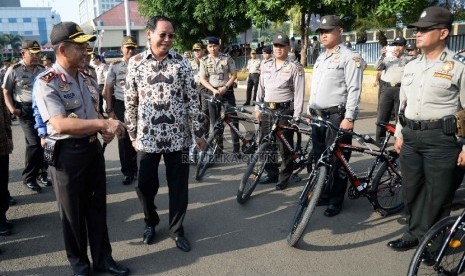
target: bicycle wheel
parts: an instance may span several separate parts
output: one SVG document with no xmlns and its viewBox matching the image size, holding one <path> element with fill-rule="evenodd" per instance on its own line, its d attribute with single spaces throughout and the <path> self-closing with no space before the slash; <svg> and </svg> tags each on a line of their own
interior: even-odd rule
<svg viewBox="0 0 465 276">
<path fill-rule="evenodd" d="M 207 169 L 211 164 L 214 161 L 216 154 L 217 156 L 220 150 L 218 143 L 219 133 L 219 131 L 215 131 L 213 135 L 207 140 L 205 150 L 200 153 L 199 156 L 199 160 L 197 165 L 195 179 L 198 181 L 202 180 L 201 179 L 204 175 Z"/>
<path fill-rule="evenodd" d="M 322 190 L 324 185 L 325 180 L 327 175 L 327 167 L 323 166 L 320 166 L 313 171 L 311 176 L 306 185 L 303 192 L 296 212 L 289 232 L 287 238 L 287 242 L 289 246 L 295 246 L 300 239 L 313 213 L 316 206 Z"/>
<path fill-rule="evenodd" d="M 415 252 L 410 264 L 408 272 L 408 275 L 458 275 L 457 270 L 465 251 L 465 244 L 463 240 L 465 237 L 465 231 L 462 225 L 458 226 L 448 242 L 448 244 L 439 263 L 426 263 L 422 261 L 424 252 L 428 252 L 434 258 L 434 262 L 441 247 L 445 242 L 452 227 L 455 223 L 458 217 L 446 217 L 434 224 L 425 235 Z"/>
<path fill-rule="evenodd" d="M 372 199 L 376 207 L 376 211 L 377 211 L 383 216 L 384 216 L 396 213 L 402 210 L 404 206 L 402 194 L 402 179 L 400 175 L 400 169 L 397 157 L 394 157 L 393 161 L 392 159 L 394 169 L 390 168 L 387 163 L 388 162 L 383 162 L 380 167 L 373 180 L 370 191 L 373 195 Z"/>
<path fill-rule="evenodd" d="M 239 186 L 237 193 L 237 202 L 241 204 L 245 203 L 250 197 L 255 188 L 259 181 L 267 163 L 270 162 L 272 156 L 274 152 L 273 145 L 268 142 L 264 142 L 259 148 L 252 156 L 246 171 L 244 174 Z"/>
</svg>

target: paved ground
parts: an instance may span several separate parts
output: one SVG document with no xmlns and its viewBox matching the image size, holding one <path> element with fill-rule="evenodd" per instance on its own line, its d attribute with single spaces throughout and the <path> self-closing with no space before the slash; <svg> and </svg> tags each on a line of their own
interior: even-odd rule
<svg viewBox="0 0 465 276">
<path fill-rule="evenodd" d="M 250 201 L 243 206 L 236 202 L 235 196 L 239 181 L 245 168 L 243 164 L 227 164 L 215 166 L 209 170 L 203 182 L 197 182 L 192 178 L 190 185 L 190 203 L 185 222 L 186 235 L 192 244 L 192 252 L 186 253 L 179 251 L 167 234 L 167 208 L 168 204 L 167 189 L 164 176 L 164 166 L 159 166 L 162 186 L 156 199 L 162 221 L 157 228 L 156 243 L 150 246 L 142 244 L 141 238 L 144 225 L 142 211 L 133 187 L 122 185 L 116 142 L 112 142 L 108 147 L 105 154 L 106 158 L 108 190 L 108 222 L 114 257 L 132 269 L 132 275 L 405 275 L 413 251 L 399 253 L 389 250 L 385 244 L 402 233 L 402 226 L 398 222 L 399 215 L 383 218 L 372 211 L 367 199 L 346 200 L 342 214 L 333 218 L 323 217 L 324 208 L 318 207 L 302 241 L 297 248 L 288 248 L 285 239 L 303 183 L 295 183 L 284 191 L 275 191 L 274 186 L 266 185 L 259 186 Z M 40 195 L 30 191 L 21 183 L 24 149 L 23 133 L 16 121 L 13 127 L 16 148 L 10 159 L 10 191 L 18 201 L 18 205 L 11 207 L 6 216 L 15 224 L 12 236 L 0 237 L 0 275 L 70 275 L 71 271 L 66 258 L 55 197 L 51 187 L 44 188 Z M 356 122 L 357 132 L 374 135 L 374 117 L 377 107 L 362 103 L 361 119 Z M 359 154 L 354 154 L 352 161 L 357 171 L 367 171 L 367 161 Z M 239 87 L 236 92 L 239 104 L 243 103 L 245 91 Z"/>
</svg>

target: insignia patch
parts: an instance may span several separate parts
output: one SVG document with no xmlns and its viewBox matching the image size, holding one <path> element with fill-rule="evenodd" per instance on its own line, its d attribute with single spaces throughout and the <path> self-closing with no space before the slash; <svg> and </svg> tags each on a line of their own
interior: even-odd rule
<svg viewBox="0 0 465 276">
<path fill-rule="evenodd" d="M 42 80 L 48 83 L 49 82 L 57 76 L 58 75 L 53 72 L 54 71 L 49 71 L 49 72 L 45 74 L 41 77 L 39 78 Z"/>
<path fill-rule="evenodd" d="M 453 58 L 455 60 L 465 64 L 465 56 L 459 55 L 454 55 Z"/>
<path fill-rule="evenodd" d="M 78 118 L 78 115 L 73 112 L 71 113 L 66 117 L 71 118 Z"/>
<path fill-rule="evenodd" d="M 354 56 L 352 59 L 354 60 L 357 68 L 359 68 L 361 65 L 361 58 L 358 56 Z"/>
<path fill-rule="evenodd" d="M 425 12 L 424 10 L 420 16 L 420 18 L 422 18 L 426 16 L 427 14 L 426 10 Z"/>
<path fill-rule="evenodd" d="M 448 73 L 453 70 L 454 66 L 454 62 L 452 61 L 445 61 L 443 64 L 442 68 L 442 72 L 447 73 Z"/>
<path fill-rule="evenodd" d="M 449 80 L 453 79 L 452 78 L 452 75 L 443 73 L 444 72 L 435 72 L 434 75 L 434 77 L 443 78 Z"/>
<path fill-rule="evenodd" d="M 76 96 L 75 95 L 74 93 L 67 93 L 62 96 L 66 99 L 70 99 Z"/>
<path fill-rule="evenodd" d="M 121 60 L 117 60 L 113 62 L 111 63 L 113 64 L 117 64 L 121 62 Z"/>
</svg>

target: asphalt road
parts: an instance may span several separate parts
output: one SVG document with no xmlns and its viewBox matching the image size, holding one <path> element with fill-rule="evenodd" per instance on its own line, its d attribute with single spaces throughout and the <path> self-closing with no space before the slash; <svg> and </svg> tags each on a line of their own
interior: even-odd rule
<svg viewBox="0 0 465 276">
<path fill-rule="evenodd" d="M 414 251 L 395 252 L 387 248 L 386 242 L 401 236 L 403 226 L 397 220 L 402 216 L 396 215 L 384 218 L 375 213 L 366 199 L 345 200 L 341 214 L 333 218 L 323 217 L 324 207 L 318 207 L 298 248 L 290 248 L 285 240 L 303 182 L 291 184 L 285 191 L 275 191 L 274 185 L 259 185 L 252 198 L 244 205 L 238 205 L 235 197 L 240 178 L 245 169 L 244 164 L 220 164 L 208 170 L 203 182 L 197 182 L 191 177 L 189 207 L 184 224 L 187 238 L 191 241 L 192 251 L 185 253 L 176 248 L 174 243 L 168 236 L 168 198 L 163 164 L 159 170 L 162 186 L 156 199 L 161 222 L 157 228 L 156 244 L 148 245 L 141 243 L 144 226 L 142 210 L 133 187 L 123 185 L 116 142 L 112 142 L 105 151 L 107 178 L 108 223 L 114 258 L 129 267 L 134 275 L 390 275 L 405 275 Z M 24 153 L 24 143 L 23 134 L 17 122 L 14 122 L 15 151 L 10 157 L 10 191 L 19 203 L 7 212 L 7 216 L 14 225 L 13 234 L 7 237 L 0 237 L 0 275 L 72 275 L 66 256 L 57 207 L 52 187 L 45 187 L 40 195 L 25 188 L 21 181 Z M 374 126 L 376 106 L 368 104 L 361 104 L 361 119 L 356 122 L 356 132 L 374 135 Z M 366 171 L 370 160 L 360 154 L 354 154 L 351 162 L 358 172 Z M 239 88 L 236 92 L 238 106 L 243 103 L 245 91 Z M 191 166 L 191 176 L 195 167 Z"/>
</svg>

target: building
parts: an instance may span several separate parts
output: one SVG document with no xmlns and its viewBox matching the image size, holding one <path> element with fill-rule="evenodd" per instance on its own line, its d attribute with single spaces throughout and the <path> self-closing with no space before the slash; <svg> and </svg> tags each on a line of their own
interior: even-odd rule
<svg viewBox="0 0 465 276">
<path fill-rule="evenodd" d="M 80 24 L 85 23 L 91 21 L 95 18 L 107 11 L 111 9 L 115 6 L 124 1 L 122 0 L 77 0 L 79 12 Z"/>
</svg>

